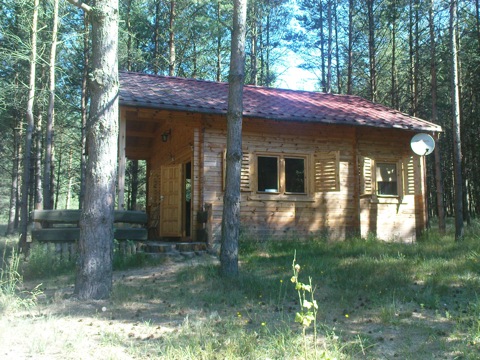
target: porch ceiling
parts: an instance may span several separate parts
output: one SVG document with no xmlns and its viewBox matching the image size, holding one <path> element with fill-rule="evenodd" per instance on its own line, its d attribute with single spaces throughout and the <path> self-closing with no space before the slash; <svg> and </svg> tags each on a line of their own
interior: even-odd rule
<svg viewBox="0 0 480 360">
<path fill-rule="evenodd" d="M 149 116 L 142 116 L 142 114 L 137 111 L 132 111 L 126 110 L 123 115 L 126 121 L 126 136 L 125 153 L 127 158 L 134 160 L 144 160 L 150 157 L 154 139 L 158 136 L 162 126 L 162 119 L 157 116 L 152 116 L 151 112 Z"/>
</svg>

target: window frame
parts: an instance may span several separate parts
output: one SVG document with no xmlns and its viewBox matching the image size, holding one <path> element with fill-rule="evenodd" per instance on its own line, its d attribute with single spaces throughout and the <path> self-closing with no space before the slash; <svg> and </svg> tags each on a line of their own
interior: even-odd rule
<svg viewBox="0 0 480 360">
<path fill-rule="evenodd" d="M 411 181 L 413 181 L 406 172 L 405 170 L 408 165 L 409 158 L 401 157 L 403 158 L 381 157 L 373 157 L 362 155 L 359 158 L 360 194 L 361 197 L 370 197 L 373 202 L 383 199 L 382 201 L 388 201 L 395 199 L 402 202 L 406 194 L 410 194 L 409 186 L 412 187 Z M 380 194 L 378 190 L 377 172 L 378 164 L 383 164 L 394 165 L 396 168 L 396 186 L 397 194 Z M 410 169 L 410 174 L 414 170 Z M 413 164 L 409 164 L 411 168 Z"/>
<path fill-rule="evenodd" d="M 401 170 L 397 161 L 384 161 L 380 160 L 375 162 L 375 180 L 374 178 L 375 184 L 375 193 L 377 197 L 399 197 L 401 189 L 399 181 L 399 177 Z M 395 193 L 380 193 L 380 189 L 378 175 L 379 172 L 382 167 L 387 167 L 389 166 L 394 168 L 394 181 L 381 181 L 384 183 L 395 184 Z"/>
<path fill-rule="evenodd" d="M 311 187 L 309 179 L 310 172 L 309 172 L 311 157 L 309 154 L 275 153 L 269 153 L 259 152 L 254 154 L 255 160 L 255 185 L 254 190 L 259 195 L 285 196 L 292 197 L 309 195 Z M 276 192 L 266 191 L 259 190 L 259 159 L 260 157 L 277 158 L 277 179 L 278 187 Z M 285 159 L 302 159 L 304 166 L 303 180 L 304 182 L 304 192 L 286 192 L 286 170 Z"/>
</svg>

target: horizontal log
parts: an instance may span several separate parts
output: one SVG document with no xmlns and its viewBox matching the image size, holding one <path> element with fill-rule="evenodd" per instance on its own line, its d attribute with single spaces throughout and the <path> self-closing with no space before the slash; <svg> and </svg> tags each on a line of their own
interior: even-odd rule
<svg viewBox="0 0 480 360">
<path fill-rule="evenodd" d="M 65 227 L 59 228 L 36 229 L 32 230 L 32 240 L 42 242 L 73 242 L 79 240 L 80 230 L 78 227 Z M 114 231 L 114 238 L 118 240 L 131 240 L 142 241 L 147 240 L 148 233 L 146 228 L 116 228 Z"/>
<path fill-rule="evenodd" d="M 130 240 L 143 241 L 147 240 L 148 236 L 148 232 L 147 229 L 143 228 L 116 228 L 114 231 L 114 238 L 118 240 Z"/>
<path fill-rule="evenodd" d="M 79 237 L 80 229 L 78 228 L 50 228 L 46 229 L 33 229 L 31 233 L 33 241 L 44 242 L 73 242 L 77 241 Z"/>
<path fill-rule="evenodd" d="M 80 218 L 80 210 L 34 210 L 31 214 L 31 218 L 33 221 L 42 222 L 42 221 L 56 223 L 78 223 Z M 142 211 L 137 211 L 115 210 L 114 213 L 114 222 L 120 222 L 136 224 L 143 224 L 147 223 L 147 214 Z"/>
</svg>

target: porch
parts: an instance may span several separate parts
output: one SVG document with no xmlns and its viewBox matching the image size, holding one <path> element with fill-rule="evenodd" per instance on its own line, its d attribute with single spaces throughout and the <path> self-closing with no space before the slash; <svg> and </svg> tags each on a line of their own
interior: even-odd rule
<svg viewBox="0 0 480 360">
<path fill-rule="evenodd" d="M 176 239 L 148 239 L 147 220 L 147 212 L 115 210 L 114 215 L 114 238 L 117 243 L 117 250 L 124 254 L 129 255 L 139 253 L 144 253 L 154 255 L 180 255 L 187 256 L 199 255 L 206 252 L 207 247 L 205 242 L 195 242 Z M 49 247 L 53 246 L 55 252 L 62 257 L 72 259 L 75 255 L 80 232 L 79 224 L 80 218 L 80 210 L 36 210 L 31 213 L 31 222 L 30 241 L 41 243 Z"/>
</svg>

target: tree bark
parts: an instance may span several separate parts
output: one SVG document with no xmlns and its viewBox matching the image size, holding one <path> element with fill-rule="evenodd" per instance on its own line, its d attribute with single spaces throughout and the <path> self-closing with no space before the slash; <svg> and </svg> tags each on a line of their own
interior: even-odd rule
<svg viewBox="0 0 480 360">
<path fill-rule="evenodd" d="M 79 204 L 80 210 L 83 206 L 85 195 L 85 181 L 86 173 L 87 155 L 86 134 L 88 114 L 88 84 L 87 85 L 89 63 L 90 43 L 89 18 L 88 13 L 84 13 L 84 28 L 83 51 L 83 72 L 82 77 L 81 100 L 81 117 L 82 121 L 81 136 L 81 157 L 80 168 L 81 174 L 80 185 Z"/>
<path fill-rule="evenodd" d="M 220 1 L 217 1 L 216 7 L 217 23 L 217 31 L 216 38 L 217 36 L 216 47 L 216 81 L 219 82 L 222 80 L 221 66 L 222 60 L 222 38 L 221 33 L 222 35 L 221 20 L 221 5 Z"/>
<path fill-rule="evenodd" d="M 42 178 L 42 134 L 43 112 L 43 107 L 42 105 L 38 111 L 37 121 L 34 135 L 35 143 L 35 164 L 34 171 L 35 175 L 34 198 L 34 209 L 39 210 L 43 209 L 43 201 Z M 42 75 L 42 80 L 44 77 Z"/>
<path fill-rule="evenodd" d="M 176 14 L 176 0 L 170 0 L 169 27 L 169 76 L 174 76 L 175 72 L 176 59 L 175 40 L 175 33 L 174 29 Z"/>
<path fill-rule="evenodd" d="M 336 0 L 334 2 L 333 14 L 334 16 L 335 39 L 335 50 L 336 62 L 337 84 L 337 93 L 340 94 L 342 93 L 342 83 L 340 55 L 339 44 L 338 36 L 339 30 L 338 13 L 337 9 L 338 5 L 338 1 Z"/>
<path fill-rule="evenodd" d="M 223 203 L 222 233 L 220 258 L 222 276 L 238 276 L 238 244 L 240 225 L 240 182 L 242 151 L 242 125 L 243 103 L 243 86 L 245 74 L 245 44 L 247 0 L 234 0 L 233 28 L 231 50 L 227 122 L 226 184 Z"/>
<path fill-rule="evenodd" d="M 160 43 L 160 8 L 161 2 L 162 1 L 158 0 L 155 3 L 155 17 L 153 33 L 153 43 L 154 47 L 153 52 L 153 70 L 154 74 L 158 74 L 160 70 L 159 58 L 160 50 L 159 41 Z"/>
<path fill-rule="evenodd" d="M 104 299 L 109 297 L 112 289 L 112 267 L 114 231 L 113 227 L 115 196 L 115 184 L 117 168 L 118 108 L 118 60 L 117 56 L 118 42 L 118 0 L 97 0 L 89 15 L 92 26 L 92 51 L 91 72 L 89 76 L 89 87 L 91 96 L 89 117 L 87 124 L 87 142 L 88 156 L 86 176 L 86 187 L 84 203 L 80 219 L 80 233 L 75 288 L 74 293 L 81 299 Z"/>
<path fill-rule="evenodd" d="M 21 205 L 21 221 L 20 225 L 21 235 L 19 243 L 20 250 L 26 255 L 28 254 L 27 232 L 28 224 L 29 192 L 31 181 L 31 154 L 34 125 L 34 118 L 33 111 L 35 95 L 36 66 L 37 56 L 37 32 L 38 14 L 39 0 L 34 0 L 33 8 L 31 41 L 30 70 L 30 74 L 28 99 L 26 113 L 26 119 L 25 142 L 23 168 L 22 198 Z"/>
<path fill-rule="evenodd" d="M 367 6 L 368 28 L 368 36 L 369 59 L 370 91 L 370 95 L 371 101 L 376 102 L 377 98 L 377 93 L 376 56 L 375 34 L 374 11 L 374 0 L 367 0 Z"/>
<path fill-rule="evenodd" d="M 431 88 L 432 110 L 432 120 L 435 124 L 438 122 L 437 99 L 437 80 L 436 57 L 435 29 L 434 24 L 434 14 L 435 0 L 431 0 L 429 12 L 430 49 L 431 68 L 430 66 L 431 74 Z M 437 211 L 439 231 L 443 234 L 446 232 L 444 203 L 443 198 L 443 182 L 441 168 L 441 155 L 438 143 L 438 139 L 435 139 L 437 143 L 434 150 L 435 177 L 436 197 Z"/>
<path fill-rule="evenodd" d="M 12 169 L 11 178 L 10 197 L 7 228 L 6 229 L 5 235 L 12 235 L 15 230 L 16 215 L 17 213 L 18 191 L 19 181 L 18 183 L 19 175 L 19 170 L 20 138 L 19 129 L 15 123 L 14 134 L 14 142 L 12 152 Z M 16 124 L 19 119 L 15 119 Z"/>
<path fill-rule="evenodd" d="M 331 93 L 332 91 L 332 55 L 333 51 L 332 46 L 333 37 L 332 20 L 333 22 L 332 13 L 332 0 L 327 0 L 327 30 L 328 34 L 327 39 L 327 73 L 326 88 L 326 92 Z"/>
<path fill-rule="evenodd" d="M 397 34 L 397 7 L 396 0 L 393 0 L 391 6 L 391 13 L 392 19 L 391 23 L 392 27 L 391 33 L 392 39 L 392 50 L 391 73 L 391 104 L 392 108 L 398 109 L 398 103 L 396 100 L 398 96 L 397 91 L 397 76 L 396 53 L 397 47 L 396 43 L 397 39 L 396 40 Z"/>
<path fill-rule="evenodd" d="M 349 0 L 348 25 L 348 54 L 347 77 L 347 94 L 350 95 L 353 93 L 353 32 L 354 26 L 353 22 L 354 4 L 354 0 Z"/>
<path fill-rule="evenodd" d="M 55 74 L 56 52 L 57 42 L 58 24 L 59 0 L 54 0 L 53 19 L 52 40 L 49 64 L 49 99 L 45 140 L 45 153 L 43 177 L 43 205 L 44 209 L 53 209 L 53 176 L 54 170 L 53 166 L 54 162 L 54 119 L 55 97 Z"/>
<path fill-rule="evenodd" d="M 450 5 L 450 39 L 452 60 L 451 71 L 452 101 L 453 139 L 454 161 L 454 176 L 455 198 L 455 240 L 458 241 L 462 240 L 464 235 L 463 212 L 463 196 L 462 163 L 460 117 L 460 102 L 458 72 L 457 36 L 457 0 L 451 0 Z"/>
<path fill-rule="evenodd" d="M 326 92 L 327 91 L 326 84 L 326 74 L 325 67 L 326 69 L 325 60 L 325 51 L 324 47 L 325 43 L 324 32 L 323 6 L 323 0 L 319 0 L 319 19 L 320 35 L 320 39 L 321 61 L 321 86 L 322 92 Z"/>
<path fill-rule="evenodd" d="M 258 85 L 258 70 L 257 72 L 258 66 L 257 62 L 258 56 L 258 34 L 259 30 L 258 9 L 254 1 L 253 8 L 253 18 L 251 27 L 250 32 L 251 32 L 250 65 L 250 80 L 249 84 L 254 85 Z"/>
</svg>

